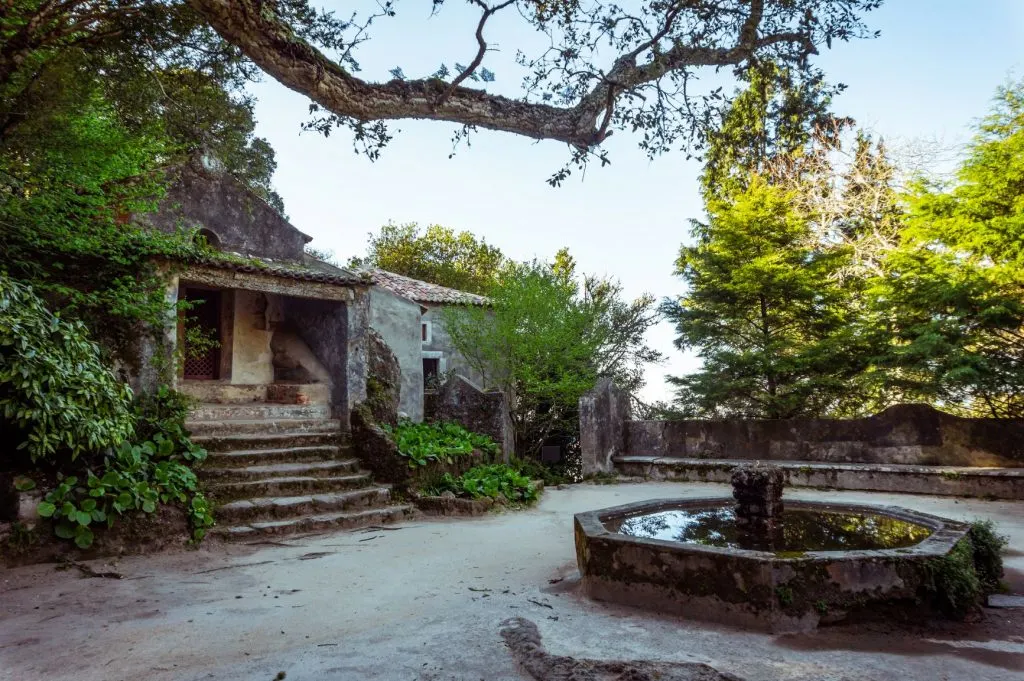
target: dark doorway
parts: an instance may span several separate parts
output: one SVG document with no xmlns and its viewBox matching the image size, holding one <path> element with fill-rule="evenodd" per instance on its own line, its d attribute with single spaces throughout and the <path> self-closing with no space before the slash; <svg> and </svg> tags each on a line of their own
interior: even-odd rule
<svg viewBox="0 0 1024 681">
<path fill-rule="evenodd" d="M 423 370 L 424 384 L 426 389 L 435 389 L 439 380 L 440 366 L 440 360 L 437 358 L 423 358 Z"/>
<path fill-rule="evenodd" d="M 221 330 L 220 326 L 221 296 L 219 291 L 200 289 L 186 289 L 184 298 L 190 304 L 185 313 L 185 331 L 182 335 L 184 354 L 184 363 L 183 378 L 195 380 L 214 380 L 219 378 Z"/>
</svg>

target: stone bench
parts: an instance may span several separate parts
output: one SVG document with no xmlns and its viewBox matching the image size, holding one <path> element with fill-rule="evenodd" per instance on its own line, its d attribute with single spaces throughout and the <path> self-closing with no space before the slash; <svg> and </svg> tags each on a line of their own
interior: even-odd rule
<svg viewBox="0 0 1024 681">
<path fill-rule="evenodd" d="M 1024 499 L 1024 468 L 993 468 L 860 463 L 832 463 L 793 461 L 774 461 L 770 462 L 784 471 L 788 486 L 971 497 L 1019 500 Z M 736 459 L 705 459 L 636 455 L 626 455 L 613 458 L 616 471 L 623 475 L 655 480 L 729 483 L 733 468 L 751 461 Z"/>
</svg>

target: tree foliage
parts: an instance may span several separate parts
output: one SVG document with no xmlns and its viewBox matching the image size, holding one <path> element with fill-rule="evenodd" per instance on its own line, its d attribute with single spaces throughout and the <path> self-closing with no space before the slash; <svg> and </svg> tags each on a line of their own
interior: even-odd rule
<svg viewBox="0 0 1024 681">
<path fill-rule="evenodd" d="M 1024 415 L 1024 81 L 1000 87 L 991 113 L 982 120 L 959 171 L 956 184 L 948 188 L 918 182 L 908 197 L 907 226 L 898 245 L 887 254 L 884 275 L 874 284 L 879 308 L 894 335 L 889 361 L 925 397 L 955 410 L 998 417 Z"/>
<path fill-rule="evenodd" d="M 509 398 L 510 412 L 516 436 L 516 451 L 534 455 L 549 438 L 558 437 L 572 449 L 578 443 L 578 400 L 602 375 L 616 378 L 628 389 L 638 389 L 642 384 L 642 364 L 660 359 L 660 354 L 646 346 L 644 334 L 656 321 L 652 297 L 646 296 L 631 303 L 623 300 L 617 283 L 589 277 L 577 282 L 575 267 L 567 251 L 561 251 L 554 265 L 537 261 L 511 265 L 502 272 L 498 284 L 489 291 L 490 306 L 447 309 L 443 320 L 456 348 L 485 380 L 488 386 L 501 389 Z"/>
<path fill-rule="evenodd" d="M 30 288 L 0 274 L 0 407 L 5 440 L 18 443 L 16 448 L 26 450 L 32 461 L 67 455 L 70 459 L 119 445 L 134 435 L 134 419 L 130 410 L 132 397 L 130 389 L 117 380 L 103 361 L 100 350 L 81 323 L 64 320 L 52 314 Z"/>
<path fill-rule="evenodd" d="M 383 226 L 378 234 L 371 236 L 366 256 L 350 259 L 353 266 L 377 268 L 447 287 L 483 295 L 493 287 L 507 261 L 500 249 L 466 231 L 457 232 L 441 225 L 429 225 L 424 231 L 416 222 L 399 225 L 391 223 Z"/>
<path fill-rule="evenodd" d="M 0 254 L 7 274 L 28 283 L 63 315 L 84 320 L 107 348 L 124 357 L 131 354 L 130 342 L 139 335 L 139 324 L 162 324 L 166 306 L 152 260 L 157 255 L 180 255 L 194 247 L 189 239 L 148 232 L 136 227 L 130 216 L 154 210 L 163 193 L 167 170 L 201 151 L 215 155 L 254 191 L 281 207 L 269 184 L 274 165 L 273 152 L 265 142 L 254 137 L 251 102 L 237 90 L 254 71 L 235 49 L 218 38 L 195 12 L 180 3 L 97 3 L 82 0 L 62 3 L 18 2 L 5 9 L 0 24 L 0 126 Z"/>
<path fill-rule="evenodd" d="M 337 15 L 315 9 L 305 0 L 263 3 L 258 0 L 190 0 L 216 30 L 274 78 L 313 100 L 314 127 L 327 132 L 337 125 L 352 128 L 357 142 L 374 157 L 390 138 L 386 121 L 409 118 L 435 120 L 565 142 L 575 148 L 578 161 L 616 130 L 639 131 L 641 147 L 653 156 L 677 145 L 698 145 L 721 91 L 698 92 L 692 85 L 701 71 L 726 68 L 745 69 L 749 64 L 768 61 L 809 74 L 815 71 L 810 59 L 822 47 L 873 34 L 863 25 L 863 15 L 881 5 L 881 0 L 731 0 L 711 2 L 645 2 L 628 6 L 599 2 L 543 2 L 536 0 L 472 1 L 479 13 L 475 52 L 436 67 L 408 64 L 391 69 L 392 81 L 378 84 L 360 77 L 359 48 L 371 37 L 370 28 L 400 11 L 393 1 L 381 3 L 369 13 Z M 546 47 L 535 53 L 520 51 L 518 62 L 527 73 L 521 97 L 510 98 L 486 91 L 495 75 L 487 66 L 489 27 L 494 19 L 524 21 Z M 434 12 L 444 11 L 443 0 L 434 0 Z M 567 169 L 552 180 L 564 179 Z"/>
<path fill-rule="evenodd" d="M 844 292 L 834 278 L 846 254 L 839 250 L 825 251 L 814 247 L 809 223 L 794 209 L 791 194 L 754 176 L 745 190 L 729 201 L 713 201 L 708 207 L 710 221 L 694 230 L 697 245 L 681 248 L 676 271 L 688 285 L 687 295 L 665 306 L 679 333 L 677 347 L 696 350 L 705 364 L 700 372 L 671 380 L 680 388 L 680 407 L 688 413 L 704 416 L 779 418 L 820 415 L 849 409 L 861 399 L 849 381 L 863 369 L 856 334 L 851 330 Z"/>
<path fill-rule="evenodd" d="M 1024 82 L 1000 88 L 992 112 L 981 122 L 954 183 L 943 185 L 919 179 L 901 187 L 901 170 L 892 163 L 883 144 L 860 132 L 848 146 L 840 136 L 815 130 L 794 150 L 783 145 L 781 154 L 752 153 L 729 146 L 719 154 L 715 142 L 711 159 L 726 159 L 705 175 L 710 220 L 693 231 L 698 245 L 682 248 L 677 270 L 689 286 L 688 293 L 665 307 L 679 327 L 679 347 L 697 350 L 706 362 L 701 372 L 677 379 L 681 407 L 688 413 L 774 417 L 871 413 L 897 402 L 922 401 L 964 415 L 1010 417 L 1024 414 L 1024 219 Z M 722 139 L 748 128 L 724 125 Z M 780 377 L 793 385 L 778 398 Z M 757 134 L 745 138 L 772 148 Z M 750 102 L 741 94 L 736 104 L 745 106 Z"/>
</svg>

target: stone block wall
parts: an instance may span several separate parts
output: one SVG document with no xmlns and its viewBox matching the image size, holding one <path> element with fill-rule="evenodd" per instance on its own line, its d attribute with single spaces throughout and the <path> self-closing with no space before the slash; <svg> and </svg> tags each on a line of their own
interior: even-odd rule
<svg viewBox="0 0 1024 681">
<path fill-rule="evenodd" d="M 485 391 L 475 385 L 468 379 L 459 375 L 453 375 L 445 383 L 437 394 L 430 396 L 430 413 L 432 420 L 456 422 L 471 431 L 491 436 L 502 448 L 503 459 L 507 461 L 514 452 L 514 434 L 506 403 L 506 396 L 501 391 Z"/>
<path fill-rule="evenodd" d="M 1007 419 L 959 418 L 925 405 L 897 405 L 869 417 L 854 419 L 806 419 L 772 420 L 740 419 L 653 421 L 634 421 L 623 411 L 614 409 L 614 387 L 603 383 L 580 401 L 584 475 L 611 470 L 610 459 L 615 456 L 637 456 L 700 459 L 734 459 L 836 463 L 899 464 L 930 466 L 1001 467 L 1024 467 L 1024 420 Z"/>
<path fill-rule="evenodd" d="M 613 457 L 627 454 L 627 427 L 631 418 L 631 408 L 629 395 L 617 388 L 610 379 L 600 379 L 596 387 L 581 398 L 579 403 L 580 423 L 580 440 L 583 475 L 587 476 L 597 473 L 607 473 L 613 470 Z"/>
<path fill-rule="evenodd" d="M 1024 421 L 1008 419 L 966 419 L 946 414 L 926 405 L 897 405 L 873 416 L 858 419 L 722 420 L 634 421 L 625 422 L 625 451 L 631 455 L 719 459 L 755 459 L 759 460 L 962 466 L 1019 466 L 1024 463 Z"/>
</svg>

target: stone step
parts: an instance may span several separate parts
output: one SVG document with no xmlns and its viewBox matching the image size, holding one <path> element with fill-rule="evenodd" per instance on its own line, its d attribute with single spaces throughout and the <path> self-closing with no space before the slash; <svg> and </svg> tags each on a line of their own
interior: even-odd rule
<svg viewBox="0 0 1024 681">
<path fill-rule="evenodd" d="M 363 488 L 372 485 L 372 476 L 368 473 L 361 472 L 348 475 L 325 477 L 297 476 L 269 478 L 236 482 L 219 482 L 209 483 L 205 487 L 210 497 L 220 502 L 264 496 L 289 496 L 337 492 L 346 490 Z"/>
<path fill-rule="evenodd" d="M 218 506 L 215 510 L 216 518 L 225 525 L 230 525 L 242 523 L 248 524 L 254 521 L 275 520 L 345 511 L 349 511 L 386 506 L 390 501 L 390 489 L 386 487 L 368 487 L 361 489 L 326 493 L 322 494 L 278 497 L 263 497 L 240 499 Z"/>
<path fill-rule="evenodd" d="M 194 436 L 191 441 L 211 452 L 266 449 L 279 449 L 300 448 L 314 446 L 339 446 L 341 439 L 338 432 L 308 432 L 301 433 L 247 434 Z"/>
<path fill-rule="evenodd" d="M 783 471 L 789 486 L 902 493 L 975 497 L 997 499 L 1024 499 L 1024 468 L 990 468 L 861 463 L 834 463 L 787 461 L 771 461 Z M 751 462 L 747 460 L 703 459 L 630 455 L 613 458 L 616 469 L 620 474 L 658 480 L 729 483 L 733 469 L 737 466 Z"/>
<path fill-rule="evenodd" d="M 257 403 L 298 404 L 302 401 L 306 404 L 325 405 L 330 402 L 330 389 L 326 384 L 318 383 L 307 384 L 289 383 L 241 384 L 215 380 L 183 380 L 178 383 L 177 390 L 200 402 L 215 404 L 246 404 Z"/>
<path fill-rule="evenodd" d="M 281 449 L 255 449 L 247 450 L 215 451 L 209 452 L 206 465 L 216 468 L 227 468 L 260 465 L 268 465 L 276 463 L 302 463 L 348 459 L 347 450 L 334 445 L 316 445 L 305 447 L 293 447 Z"/>
<path fill-rule="evenodd" d="M 212 532 L 226 539 L 237 540 L 255 539 L 265 536 L 275 536 L 356 528 L 398 522 L 412 517 L 415 513 L 414 507 L 407 505 L 393 505 L 381 508 L 302 516 L 289 519 L 253 522 L 239 525 L 224 525 L 213 528 Z"/>
<path fill-rule="evenodd" d="M 204 466 L 199 469 L 198 476 L 205 482 L 239 482 L 261 480 L 279 477 L 328 477 L 358 472 L 360 462 L 356 459 L 345 459 L 343 460 L 300 463 L 281 463 L 230 468 L 210 467 Z"/>
<path fill-rule="evenodd" d="M 320 418 L 278 418 L 276 419 L 241 419 L 217 421 L 186 421 L 186 426 L 193 437 L 214 436 L 255 435 L 307 433 L 320 433 L 329 432 L 341 435 L 342 426 L 340 420 Z"/>
<path fill-rule="evenodd" d="M 208 421 L 261 420 L 292 419 L 313 419 L 324 420 L 332 418 L 329 406 L 325 404 L 291 405 L 250 402 L 251 403 L 227 404 L 202 403 L 194 407 L 190 412 L 188 422 L 192 424 Z"/>
</svg>

